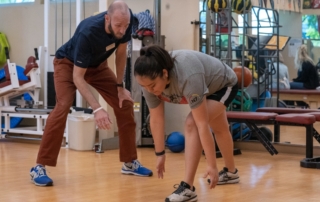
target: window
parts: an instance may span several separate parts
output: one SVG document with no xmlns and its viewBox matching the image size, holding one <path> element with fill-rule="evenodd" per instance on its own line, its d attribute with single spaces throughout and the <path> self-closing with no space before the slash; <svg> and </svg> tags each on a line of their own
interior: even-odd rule
<svg viewBox="0 0 320 202">
<path fill-rule="evenodd" d="M 11 4 L 26 3 L 33 2 L 36 0 L 0 0 L 0 4 Z"/>
<path fill-rule="evenodd" d="M 273 26 L 273 12 L 270 10 L 260 9 L 260 11 L 258 7 L 253 7 L 252 10 L 251 14 L 252 18 L 251 25 L 253 28 L 251 29 L 252 31 L 252 35 L 257 35 L 258 29 L 253 27 L 258 27 L 258 22 L 257 17 L 259 14 L 259 28 L 260 26 L 259 30 L 260 34 L 272 34 L 273 32 L 273 28 L 269 26 Z M 247 15 L 239 15 L 238 18 L 238 26 L 241 27 L 243 26 L 243 18 Z M 239 28 L 239 34 L 242 34 L 243 32 L 243 28 Z"/>
<path fill-rule="evenodd" d="M 313 45 L 316 46 L 320 46 L 320 42 L 319 27 L 320 16 L 314 15 L 302 15 L 302 38 L 305 39 L 311 39 Z"/>
</svg>

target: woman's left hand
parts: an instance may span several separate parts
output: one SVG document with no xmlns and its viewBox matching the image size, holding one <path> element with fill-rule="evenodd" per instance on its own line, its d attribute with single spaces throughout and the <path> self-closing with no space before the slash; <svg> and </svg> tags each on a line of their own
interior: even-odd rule
<svg viewBox="0 0 320 202">
<path fill-rule="evenodd" d="M 158 178 L 164 179 L 163 178 L 163 174 L 165 171 L 165 162 L 166 156 L 164 155 L 160 156 L 158 156 L 157 159 L 157 163 L 156 170 L 157 168 Z"/>
</svg>

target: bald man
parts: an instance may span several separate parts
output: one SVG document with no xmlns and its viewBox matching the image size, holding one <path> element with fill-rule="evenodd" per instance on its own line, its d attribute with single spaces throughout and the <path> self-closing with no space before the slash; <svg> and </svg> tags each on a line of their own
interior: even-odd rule
<svg viewBox="0 0 320 202">
<path fill-rule="evenodd" d="M 83 20 L 78 26 L 73 36 L 70 40 L 57 50 L 54 61 L 54 80 L 56 95 L 56 105 L 47 120 L 38 155 L 35 167 L 32 167 L 30 173 L 32 181 L 39 186 L 53 186 L 53 181 L 47 176 L 45 166 L 56 166 L 59 153 L 62 142 L 67 118 L 69 110 L 74 100 L 77 89 L 93 109 L 95 121 L 99 129 L 110 129 L 112 122 L 109 114 L 103 109 L 90 90 L 88 84 L 95 88 L 104 99 L 114 110 L 118 127 L 120 152 L 120 161 L 124 163 L 120 173 L 141 176 L 152 176 L 152 171 L 142 166 L 137 159 L 135 131 L 136 125 L 134 119 L 133 101 L 129 92 L 123 87 L 123 80 L 127 56 L 126 53 L 127 42 L 131 39 L 131 29 L 133 20 L 133 16 L 131 11 L 125 3 L 121 1 L 115 1 L 110 6 L 107 11 Z M 115 50 L 116 58 L 116 75 L 108 66 L 107 59 Z"/>
</svg>

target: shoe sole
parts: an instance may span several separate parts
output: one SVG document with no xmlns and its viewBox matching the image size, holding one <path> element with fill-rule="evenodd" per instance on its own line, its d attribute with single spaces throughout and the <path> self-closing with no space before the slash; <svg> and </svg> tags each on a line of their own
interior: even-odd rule
<svg viewBox="0 0 320 202">
<path fill-rule="evenodd" d="M 47 184 L 42 184 L 36 183 L 33 179 L 33 177 L 30 173 L 31 178 L 31 182 L 37 186 L 45 187 L 46 186 L 53 186 L 53 182 L 51 182 Z"/>
<path fill-rule="evenodd" d="M 217 185 L 232 184 L 240 183 L 238 182 L 240 181 L 239 178 L 236 179 L 226 181 L 218 182 L 217 181 Z M 211 181 L 210 178 L 209 180 L 208 178 L 207 181 L 210 185 Z"/>
<path fill-rule="evenodd" d="M 197 196 L 195 196 L 195 197 L 187 200 L 181 201 L 184 202 L 193 202 L 197 201 Z M 166 198 L 165 202 L 171 202 L 170 199 Z"/>
<path fill-rule="evenodd" d="M 219 182 L 218 181 L 217 185 L 230 184 L 234 184 L 239 183 L 240 179 L 239 181 L 239 178 L 231 180 L 230 180 Z"/>
<path fill-rule="evenodd" d="M 121 172 L 122 174 L 131 175 L 139 176 L 144 177 L 149 177 L 153 175 L 153 173 L 151 173 L 148 175 L 143 175 L 136 173 L 135 173 L 131 171 L 127 171 L 121 170 Z"/>
</svg>

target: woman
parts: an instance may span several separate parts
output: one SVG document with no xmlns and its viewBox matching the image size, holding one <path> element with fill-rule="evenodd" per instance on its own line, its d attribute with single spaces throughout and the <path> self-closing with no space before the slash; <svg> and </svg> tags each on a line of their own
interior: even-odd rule
<svg viewBox="0 0 320 202">
<path fill-rule="evenodd" d="M 301 45 L 297 52 L 295 59 L 295 67 L 298 71 L 298 77 L 294 79 L 293 78 L 293 82 L 290 82 L 290 89 L 316 89 L 319 85 L 319 79 L 317 70 L 313 61 L 310 57 L 307 52 L 307 46 L 305 45 Z M 304 108 L 310 108 L 308 104 L 303 101 L 296 101 L 297 105 Z"/>
<path fill-rule="evenodd" d="M 289 79 L 288 68 L 284 63 L 283 57 L 281 53 L 279 53 L 279 58 L 278 56 L 279 62 L 279 89 L 290 89 Z M 272 58 L 273 62 L 270 66 L 269 64 L 269 73 L 270 77 L 272 74 L 272 89 L 277 89 L 278 83 L 277 64 L 277 60 L 276 58 Z M 276 54 L 273 55 L 276 56 Z"/>
<path fill-rule="evenodd" d="M 319 80 L 318 73 L 315 67 L 315 65 L 313 61 L 310 57 L 307 52 L 307 46 L 305 45 L 301 45 L 297 52 L 297 54 L 295 58 L 295 66 L 298 71 L 298 77 L 294 79 L 293 78 L 293 82 L 290 82 L 290 88 L 293 89 L 316 89 L 319 85 Z"/>
<path fill-rule="evenodd" d="M 197 196 L 193 184 L 197 168 L 203 148 L 206 155 L 207 167 L 205 175 L 210 177 L 210 188 L 214 188 L 216 184 L 238 183 L 239 179 L 238 172 L 235 166 L 233 155 L 233 144 L 226 116 L 226 107 L 231 103 L 237 92 L 237 77 L 233 70 L 217 59 L 213 57 L 199 52 L 188 50 L 180 50 L 174 51 L 170 54 L 158 45 L 145 47 L 140 50 L 140 56 L 136 61 L 134 68 L 134 74 L 137 81 L 143 88 L 143 93 L 150 111 L 150 124 L 155 146 L 155 153 L 157 157 L 157 170 L 159 178 L 163 178 L 165 167 L 164 122 L 164 101 L 180 104 L 190 104 L 191 111 L 187 117 L 185 123 L 184 131 L 185 137 L 185 163 L 186 170 L 184 179 L 176 190 L 165 199 L 169 202 L 174 201 L 197 201 Z M 216 161 L 216 153 L 213 135 L 210 129 L 214 132 L 216 140 L 224 158 L 225 166 L 222 171 L 218 172 Z"/>
</svg>

